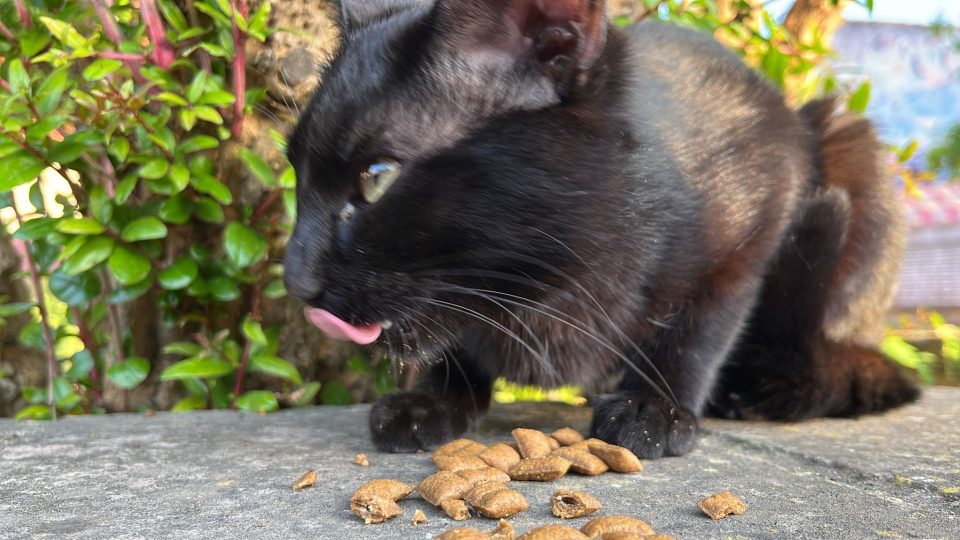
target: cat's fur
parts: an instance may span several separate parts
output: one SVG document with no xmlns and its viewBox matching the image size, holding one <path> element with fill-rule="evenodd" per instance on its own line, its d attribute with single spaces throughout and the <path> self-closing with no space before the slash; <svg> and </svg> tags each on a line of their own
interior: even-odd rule
<svg viewBox="0 0 960 540">
<path fill-rule="evenodd" d="M 410 361 L 431 358 L 415 391 L 384 397 L 371 411 L 370 428 L 377 447 L 395 452 L 430 448 L 462 433 L 486 411 L 496 377 L 538 385 L 579 384 L 592 389 L 622 373 L 614 393 L 594 397 L 593 435 L 629 447 L 643 457 L 684 454 L 696 444 L 697 416 L 707 410 L 725 416 L 795 420 L 820 415 L 852 415 L 880 410 L 915 399 L 917 392 L 874 348 L 894 283 L 903 234 L 892 183 L 882 174 L 881 149 L 867 120 L 838 112 L 833 100 L 816 101 L 796 112 L 785 106 L 783 96 L 708 36 L 658 23 L 645 23 L 620 31 L 607 23 L 601 0 L 439 0 L 435 3 L 368 1 L 344 4 L 344 42 L 290 140 L 289 156 L 297 171 L 299 219 L 286 256 L 288 289 L 293 295 L 353 323 L 393 322 L 378 342 L 389 353 Z M 358 198 L 358 171 L 380 155 L 402 162 L 404 173 L 381 201 L 369 206 Z M 348 201 L 360 208 L 347 222 L 336 218 Z"/>
</svg>

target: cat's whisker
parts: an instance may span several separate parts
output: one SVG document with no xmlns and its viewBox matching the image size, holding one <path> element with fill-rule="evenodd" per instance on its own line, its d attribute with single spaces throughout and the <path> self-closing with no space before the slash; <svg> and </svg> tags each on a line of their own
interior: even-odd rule
<svg viewBox="0 0 960 540">
<path fill-rule="evenodd" d="M 668 402 L 675 404 L 675 399 L 672 392 L 668 393 L 656 382 L 608 340 L 584 327 L 579 326 L 575 323 L 587 324 L 557 309 L 535 301 L 518 296 L 491 290 L 487 291 L 451 285 L 447 290 L 484 297 L 491 294 L 524 300 L 530 304 L 501 297 L 500 300 L 505 303 L 530 310 L 563 324 L 581 333 L 612 353 L 637 373 L 659 394 Z M 565 319 L 560 316 L 549 313 L 547 310 L 569 317 L 573 322 Z"/>
<path fill-rule="evenodd" d="M 468 373 L 463 368 L 454 354 L 452 358 L 453 363 L 463 378 L 473 406 L 475 410 L 479 410 L 479 406 L 473 388 L 473 384 L 470 382 Z M 447 371 L 444 383 L 444 393 L 446 393 L 449 383 L 449 366 L 451 362 L 451 357 L 444 351 L 442 356 L 447 366 Z M 439 328 L 450 334 L 451 338 L 455 338 L 454 334 L 436 320 L 424 314 L 420 315 L 434 324 Z M 416 320 L 412 321 L 428 331 L 428 327 Z"/>
<path fill-rule="evenodd" d="M 301 116 L 301 112 L 295 96 L 288 92 L 290 99 L 293 104 L 296 111 L 296 118 L 299 118 Z M 278 71 L 283 81 L 285 86 L 289 89 L 291 86 L 288 81 L 286 77 L 283 69 L 279 69 Z M 284 103 L 286 103 L 286 98 L 284 98 Z M 288 110 L 289 112 L 289 105 Z"/>
</svg>

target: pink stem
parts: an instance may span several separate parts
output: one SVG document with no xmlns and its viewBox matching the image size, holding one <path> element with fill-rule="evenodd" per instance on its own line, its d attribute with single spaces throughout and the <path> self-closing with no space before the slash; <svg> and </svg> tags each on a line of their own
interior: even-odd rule
<svg viewBox="0 0 960 540">
<path fill-rule="evenodd" d="M 175 52 L 173 47 L 167 38 L 163 22 L 156 4 L 155 0 L 141 0 L 140 10 L 142 18 L 147 28 L 148 35 L 150 40 L 154 45 L 154 49 L 152 53 L 153 62 L 160 67 L 166 69 L 172 64 L 175 58 Z"/>
<path fill-rule="evenodd" d="M 231 133 L 236 137 L 240 136 L 243 128 L 246 80 L 245 75 L 246 64 L 245 49 L 246 34 L 241 31 L 234 20 L 233 31 L 235 54 L 232 64 L 233 76 L 233 92 L 235 96 Z M 234 10 L 238 11 L 242 17 L 247 18 L 247 0 L 232 0 Z"/>
<path fill-rule="evenodd" d="M 112 43 L 119 46 L 122 41 L 122 36 L 111 13 L 108 8 L 112 4 L 112 0 L 90 0 L 91 3 L 103 27 L 104 33 Z M 143 62 L 143 55 L 132 55 L 116 52 L 102 52 L 98 55 L 104 58 L 113 58 L 122 60 L 126 63 L 137 82 L 143 84 L 147 82 L 146 78 L 141 74 L 140 67 Z"/>
<path fill-rule="evenodd" d="M 23 0 L 13 0 L 20 19 L 24 27 L 30 29 L 33 27 L 32 20 L 25 4 Z"/>
<path fill-rule="evenodd" d="M 144 55 L 107 51 L 104 51 L 96 53 L 98 57 L 105 58 L 122 60 L 131 63 L 135 63 L 138 65 L 144 61 Z"/>
<path fill-rule="evenodd" d="M 16 37 L 6 25 L 0 20 L 0 35 L 3 35 L 7 39 L 12 42 L 16 42 Z"/>
</svg>

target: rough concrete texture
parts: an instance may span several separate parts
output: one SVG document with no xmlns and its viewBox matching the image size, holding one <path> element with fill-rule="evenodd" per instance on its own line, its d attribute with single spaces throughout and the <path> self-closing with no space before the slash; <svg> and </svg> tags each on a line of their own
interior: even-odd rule
<svg viewBox="0 0 960 540">
<path fill-rule="evenodd" d="M 286 411 L 266 416 L 227 412 L 70 418 L 54 423 L 0 422 L 0 538 L 400 538 L 427 538 L 457 525 L 415 495 L 401 502 L 403 516 L 383 525 L 365 525 L 348 510 L 348 497 L 361 483 L 374 478 L 393 478 L 414 484 L 434 470 L 428 455 L 387 455 L 374 452 L 367 435 L 367 406 Z M 549 483 L 514 483 L 530 502 L 530 509 L 512 520 L 519 532 L 559 521 L 549 513 L 548 498 L 558 487 L 581 489 L 596 495 L 604 504 L 601 515 L 624 514 L 642 517 L 659 531 L 679 538 L 960 538 L 960 389 L 929 389 L 921 402 L 886 415 L 853 420 L 827 419 L 792 425 L 709 421 L 698 449 L 685 457 L 646 462 L 644 472 L 635 475 L 607 474 L 590 478 L 571 475 Z M 509 439 L 509 428 L 520 426 L 553 428 L 569 424 L 583 431 L 589 419 L 589 410 L 548 404 L 499 406 L 474 437 L 484 442 Z M 701 515 L 694 504 L 699 498 L 729 488 L 750 505 L 745 515 L 714 522 Z M 307 469 L 318 470 L 318 487 L 294 493 L 290 485 Z M 409 522 L 416 508 L 424 510 L 429 523 L 415 527 Z M 496 522 L 476 517 L 464 524 L 490 530 Z M 368 469 L 352 464 L 357 451 L 369 454 Z M 586 518 L 570 521 L 579 528 Z"/>
</svg>

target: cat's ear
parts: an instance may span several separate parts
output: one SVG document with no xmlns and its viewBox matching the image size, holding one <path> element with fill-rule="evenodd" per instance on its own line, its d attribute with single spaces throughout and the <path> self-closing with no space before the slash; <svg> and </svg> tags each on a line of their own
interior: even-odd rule
<svg viewBox="0 0 960 540">
<path fill-rule="evenodd" d="M 606 41 L 608 25 L 604 0 L 438 0 L 435 7 L 438 21 L 446 38 L 462 50 L 485 48 L 507 53 L 519 62 L 540 70 L 558 84 L 566 85 L 584 77 L 600 56 Z"/>
<path fill-rule="evenodd" d="M 332 3 L 337 24 L 346 36 L 358 31 L 376 22 L 384 20 L 410 8 L 429 4 L 428 0 L 334 0 Z"/>
</svg>

